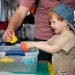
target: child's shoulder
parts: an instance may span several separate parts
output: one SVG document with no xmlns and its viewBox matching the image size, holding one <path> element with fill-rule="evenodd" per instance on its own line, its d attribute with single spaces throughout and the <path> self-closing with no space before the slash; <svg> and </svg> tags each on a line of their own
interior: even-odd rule
<svg viewBox="0 0 75 75">
<path fill-rule="evenodd" d="M 70 38 L 70 42 L 73 44 L 75 44 L 75 35 L 71 35 Z"/>
</svg>

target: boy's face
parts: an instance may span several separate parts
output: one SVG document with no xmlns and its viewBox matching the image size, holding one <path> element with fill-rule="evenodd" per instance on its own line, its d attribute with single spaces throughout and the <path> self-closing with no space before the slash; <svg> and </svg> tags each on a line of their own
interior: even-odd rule
<svg viewBox="0 0 75 75">
<path fill-rule="evenodd" d="M 62 33 L 62 31 L 63 31 L 65 27 L 64 23 L 64 19 L 63 21 L 58 20 L 57 18 L 53 17 L 54 18 L 50 19 L 52 29 L 53 28 L 56 34 L 57 33 Z"/>
</svg>

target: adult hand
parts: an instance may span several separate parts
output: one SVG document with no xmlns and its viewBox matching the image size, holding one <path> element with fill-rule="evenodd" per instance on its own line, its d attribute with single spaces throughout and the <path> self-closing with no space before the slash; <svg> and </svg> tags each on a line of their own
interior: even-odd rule
<svg viewBox="0 0 75 75">
<path fill-rule="evenodd" d="M 3 34 L 2 40 L 5 42 L 7 42 L 7 40 L 12 40 L 12 35 L 15 35 L 15 31 L 12 29 L 6 29 Z"/>
</svg>

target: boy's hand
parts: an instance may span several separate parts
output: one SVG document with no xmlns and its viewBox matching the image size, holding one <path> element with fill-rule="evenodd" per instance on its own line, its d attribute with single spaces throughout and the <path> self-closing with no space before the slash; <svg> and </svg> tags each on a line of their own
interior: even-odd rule
<svg viewBox="0 0 75 75">
<path fill-rule="evenodd" d="M 21 47 L 23 51 L 27 52 L 27 46 L 26 42 L 21 42 Z"/>
<path fill-rule="evenodd" d="M 28 49 L 33 47 L 33 43 L 35 42 L 27 42 L 23 41 L 25 42 L 21 42 L 21 46 L 22 50 L 26 52 Z"/>
</svg>

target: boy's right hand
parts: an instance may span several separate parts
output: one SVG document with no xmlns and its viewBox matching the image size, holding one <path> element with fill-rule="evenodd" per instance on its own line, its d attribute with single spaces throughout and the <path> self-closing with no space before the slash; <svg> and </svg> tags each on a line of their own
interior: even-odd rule
<svg viewBox="0 0 75 75">
<path fill-rule="evenodd" d="M 21 41 L 21 47 L 23 51 L 27 52 L 27 42 L 23 41 L 22 43 Z"/>
<path fill-rule="evenodd" d="M 13 29 L 6 29 L 3 34 L 2 40 L 5 42 L 7 42 L 7 40 L 12 40 L 12 35 L 15 35 L 15 33 Z"/>
</svg>

